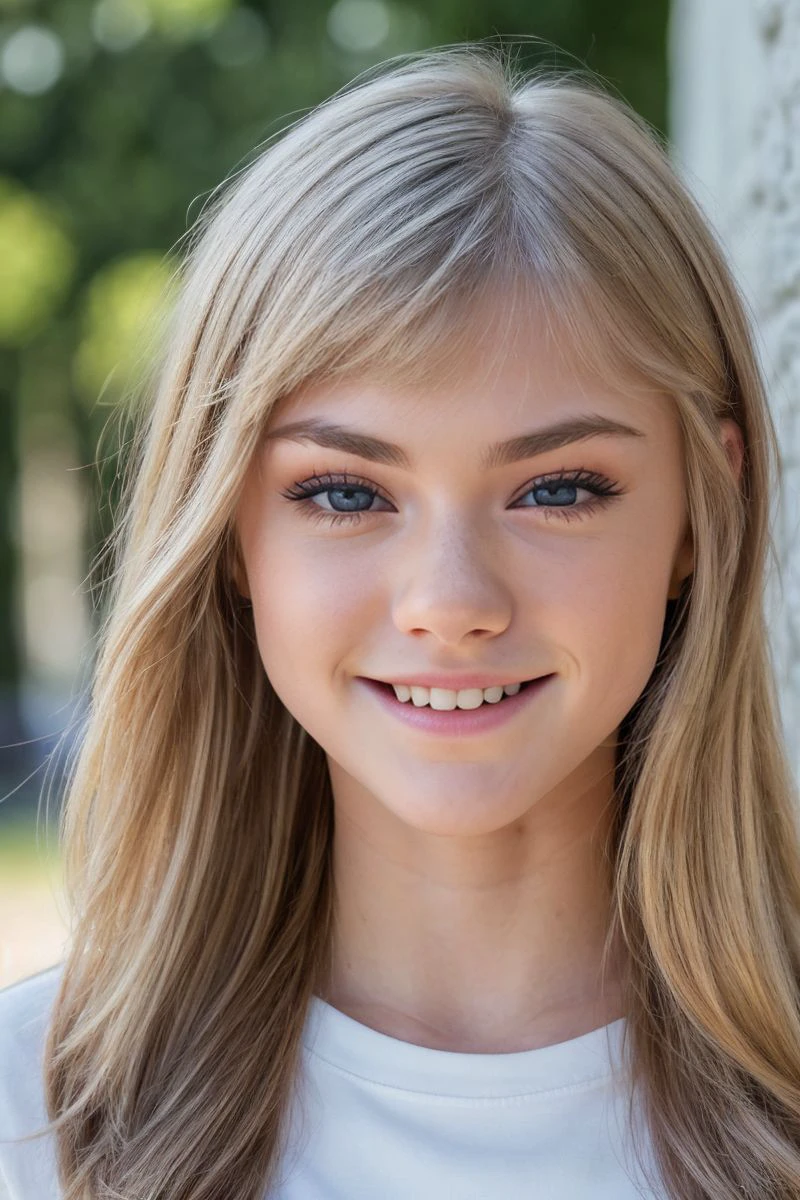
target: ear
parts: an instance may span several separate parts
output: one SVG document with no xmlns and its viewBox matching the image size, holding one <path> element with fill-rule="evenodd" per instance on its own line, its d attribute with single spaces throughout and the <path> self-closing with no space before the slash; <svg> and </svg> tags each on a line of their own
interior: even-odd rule
<svg viewBox="0 0 800 1200">
<path fill-rule="evenodd" d="M 744 458 L 744 441 L 741 429 L 737 422 L 730 418 L 719 419 L 720 436 L 736 485 L 740 484 Z"/>
<path fill-rule="evenodd" d="M 744 440 L 740 426 L 731 418 L 720 418 L 718 422 L 720 440 L 727 457 L 734 480 L 738 486 L 740 482 L 744 458 Z M 685 538 L 676 558 L 668 592 L 668 599 L 675 599 L 679 598 L 682 582 L 692 573 L 694 566 L 694 552 L 692 532 L 689 526 Z"/>
</svg>

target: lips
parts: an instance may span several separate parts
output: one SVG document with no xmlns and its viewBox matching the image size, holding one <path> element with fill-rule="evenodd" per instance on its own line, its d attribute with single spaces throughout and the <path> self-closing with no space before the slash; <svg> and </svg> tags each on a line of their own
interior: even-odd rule
<svg viewBox="0 0 800 1200">
<path fill-rule="evenodd" d="M 473 710 L 436 710 L 427 705 L 415 706 L 412 701 L 402 702 L 397 699 L 392 685 L 360 676 L 360 684 L 376 699 L 383 711 L 417 732 L 446 737 L 457 737 L 486 735 L 513 721 L 515 715 L 530 706 L 535 711 L 538 694 L 548 688 L 555 675 L 549 675 L 526 681 L 515 695 L 506 696 L 495 704 L 485 703 Z"/>
</svg>

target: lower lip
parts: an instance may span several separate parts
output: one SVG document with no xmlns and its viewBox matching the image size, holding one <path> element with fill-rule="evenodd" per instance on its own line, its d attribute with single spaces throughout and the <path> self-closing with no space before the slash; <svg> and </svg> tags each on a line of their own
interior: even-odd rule
<svg viewBox="0 0 800 1200">
<path fill-rule="evenodd" d="M 428 706 L 415 706 L 412 701 L 402 702 L 397 699 L 391 686 L 381 684 L 374 680 L 359 677 L 359 682 L 364 684 L 389 713 L 412 728 L 428 733 L 453 736 L 467 736 L 491 731 L 508 722 L 535 699 L 554 676 L 547 675 L 529 683 L 517 693 L 492 704 L 484 701 L 478 709 L 435 710 Z"/>
</svg>

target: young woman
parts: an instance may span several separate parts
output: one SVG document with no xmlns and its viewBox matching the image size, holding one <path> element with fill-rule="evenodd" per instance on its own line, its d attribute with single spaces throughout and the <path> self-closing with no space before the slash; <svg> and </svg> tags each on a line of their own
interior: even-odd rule
<svg viewBox="0 0 800 1200">
<path fill-rule="evenodd" d="M 492 50 L 467 45 L 392 64 L 323 104 L 262 153 L 208 207 L 195 230 L 132 470 L 88 725 L 69 782 L 63 832 L 73 929 L 67 960 L 0 996 L 0 1177 L 11 1200 L 386 1200 L 788 1199 L 800 1196 L 800 861 L 794 787 L 782 742 L 761 599 L 778 453 L 744 309 L 715 240 L 646 123 L 592 79 L 541 72 L 517 77 Z"/>
</svg>

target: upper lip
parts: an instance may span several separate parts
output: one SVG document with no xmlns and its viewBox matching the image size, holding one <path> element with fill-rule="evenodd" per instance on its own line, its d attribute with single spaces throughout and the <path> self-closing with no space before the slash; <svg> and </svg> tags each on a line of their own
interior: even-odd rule
<svg viewBox="0 0 800 1200">
<path fill-rule="evenodd" d="M 522 683 L 542 676 L 528 676 L 521 678 L 511 677 L 507 674 L 478 674 L 460 675 L 429 673 L 410 673 L 393 678 L 376 677 L 375 681 L 391 684 L 406 684 L 410 686 L 420 686 L 430 688 L 439 688 L 455 691 L 472 688 L 482 689 L 514 683 Z"/>
</svg>

